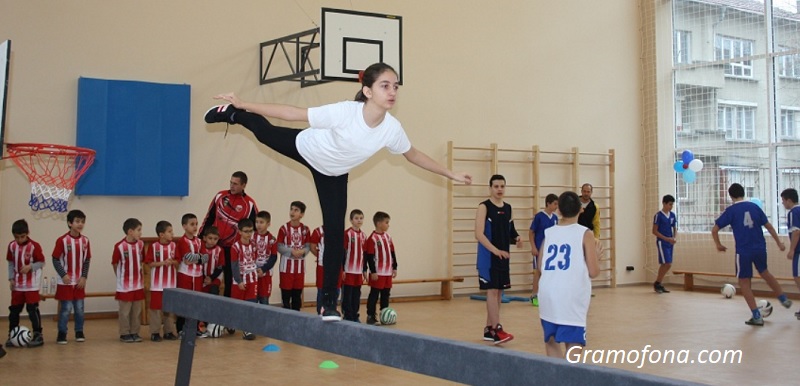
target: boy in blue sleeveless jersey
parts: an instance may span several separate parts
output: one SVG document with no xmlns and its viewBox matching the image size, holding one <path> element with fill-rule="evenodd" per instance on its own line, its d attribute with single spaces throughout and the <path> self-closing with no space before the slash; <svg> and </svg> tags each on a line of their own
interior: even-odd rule
<svg viewBox="0 0 800 386">
<path fill-rule="evenodd" d="M 551 193 L 546 196 L 545 203 L 545 209 L 535 214 L 529 230 L 529 239 L 531 246 L 531 252 L 533 260 L 533 269 L 532 294 L 530 298 L 531 304 L 535 307 L 539 307 L 538 294 L 539 281 L 541 274 L 537 261 L 542 243 L 544 240 L 544 234 L 545 230 L 557 224 L 558 218 L 555 212 L 558 208 L 558 196 Z"/>
<path fill-rule="evenodd" d="M 673 246 L 676 242 L 677 230 L 677 221 L 676 216 L 672 210 L 674 205 L 675 199 L 672 195 L 665 195 L 662 200 L 662 209 L 654 216 L 652 232 L 656 237 L 656 241 L 658 253 L 658 258 L 660 266 L 658 272 L 657 277 L 654 283 L 654 290 L 658 293 L 670 293 L 661 283 L 671 266 L 673 258 Z"/>
<path fill-rule="evenodd" d="M 798 193 L 796 189 L 786 189 L 781 193 L 782 203 L 787 212 L 787 228 L 789 232 L 790 242 L 790 246 L 787 253 L 787 259 L 792 260 L 792 274 L 795 282 L 799 290 L 800 288 L 800 228 L 800 205 L 798 205 Z M 800 320 L 800 310 L 794 314 Z"/>
<path fill-rule="evenodd" d="M 782 305 L 787 308 L 791 307 L 792 302 L 787 298 L 780 285 L 767 268 L 767 255 L 765 238 L 763 234 L 762 227 L 766 228 L 777 244 L 781 251 L 785 251 L 785 246 L 779 238 L 774 228 L 769 222 L 766 215 L 760 207 L 754 203 L 744 200 L 744 189 L 742 185 L 735 183 L 729 187 L 728 192 L 733 202 L 720 216 L 715 222 L 712 232 L 712 236 L 718 251 L 724 252 L 728 249 L 720 243 L 719 230 L 729 225 L 732 229 L 736 247 L 736 273 L 741 290 L 748 306 L 752 313 L 752 318 L 746 321 L 747 325 L 763 326 L 764 322 L 755 300 L 751 287 L 752 269 L 753 265 L 777 296 Z"/>
</svg>

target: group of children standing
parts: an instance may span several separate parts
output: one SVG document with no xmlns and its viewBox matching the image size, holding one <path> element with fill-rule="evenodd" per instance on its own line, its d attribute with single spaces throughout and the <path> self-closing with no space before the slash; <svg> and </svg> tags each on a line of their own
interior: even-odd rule
<svg viewBox="0 0 800 386">
<path fill-rule="evenodd" d="M 186 213 L 181 220 L 183 235 L 175 240 L 172 223 L 160 220 L 155 227 L 158 240 L 145 249 L 142 239 L 142 222 L 134 218 L 125 219 L 122 229 L 126 236 L 114 245 L 111 262 L 116 276 L 115 298 L 119 304 L 119 340 L 126 343 L 143 342 L 140 335 L 142 303 L 145 297 L 143 267 L 149 267 L 149 329 L 151 341 L 178 340 L 183 334 L 184 318 L 162 311 L 162 295 L 165 288 L 179 288 L 219 295 L 225 259 L 222 248 L 218 246 L 219 232 L 215 226 L 208 226 L 201 237 L 197 236 L 198 220 L 194 214 Z M 324 229 L 320 226 L 312 232 L 301 222 L 306 208 L 304 203 L 296 201 L 290 204 L 290 221 L 280 227 L 277 238 L 270 233 L 271 215 L 265 211 L 257 212 L 256 221 L 245 219 L 238 222 L 238 238 L 231 248 L 232 298 L 268 305 L 272 290 L 272 270 L 279 260 L 279 276 L 283 308 L 300 310 L 302 292 L 305 282 L 305 257 L 310 252 L 317 257 L 317 286 L 321 293 L 324 256 Z M 344 287 L 342 302 L 346 320 L 359 321 L 361 286 L 366 282 L 372 287 L 368 300 L 367 323 L 377 324 L 376 307 L 379 297 L 381 309 L 388 307 L 392 278 L 396 276 L 397 262 L 393 242 L 388 233 L 390 216 L 378 211 L 373 218 L 375 229 L 368 237 L 361 229 L 364 218 L 363 212 L 357 209 L 350 212 L 351 227 L 347 230 L 345 243 L 347 255 L 338 289 Z M 75 342 L 83 342 L 86 338 L 83 327 L 85 290 L 92 255 L 88 237 L 82 234 L 87 216 L 81 210 L 72 210 L 67 215 L 68 232 L 57 239 L 52 255 L 52 262 L 58 278 L 55 296 L 59 303 L 57 344 L 67 344 L 67 324 L 71 312 L 75 314 Z M 9 332 L 19 326 L 21 311 L 26 308 L 32 324 L 32 339 L 27 347 L 37 347 L 44 344 L 39 306 L 42 275 L 45 260 L 41 245 L 30 238 L 28 223 L 19 219 L 11 226 L 14 239 L 7 247 L 8 277 L 12 294 L 9 319 Z M 255 340 L 253 333 L 243 332 L 243 339 Z M 198 331 L 198 336 L 205 337 L 205 333 Z M 5 346 L 12 346 L 10 339 Z"/>
</svg>

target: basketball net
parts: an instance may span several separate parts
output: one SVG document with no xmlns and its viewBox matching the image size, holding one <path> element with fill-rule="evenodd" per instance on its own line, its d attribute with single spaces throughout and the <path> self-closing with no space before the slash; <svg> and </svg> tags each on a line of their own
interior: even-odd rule
<svg viewBox="0 0 800 386">
<path fill-rule="evenodd" d="M 77 181 L 93 163 L 95 156 L 95 150 L 71 146 L 28 143 L 21 143 L 17 144 L 6 144 L 9 156 L 15 163 L 28 177 L 31 187 L 31 194 L 29 204 L 32 210 L 37 211 L 47 209 L 54 212 L 66 212 L 70 196 Z"/>
</svg>

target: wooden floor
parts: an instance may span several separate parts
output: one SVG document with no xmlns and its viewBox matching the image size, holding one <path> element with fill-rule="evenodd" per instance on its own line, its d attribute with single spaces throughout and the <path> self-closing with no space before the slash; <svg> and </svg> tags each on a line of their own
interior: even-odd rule
<svg viewBox="0 0 800 386">
<path fill-rule="evenodd" d="M 695 359 L 701 350 L 742 350 L 741 363 L 731 364 L 650 364 L 603 364 L 610 367 L 711 384 L 793 384 L 797 379 L 797 359 L 800 355 L 800 323 L 793 315 L 797 307 L 789 311 L 777 304 L 765 327 L 749 327 L 742 322 L 750 316 L 740 295 L 728 301 L 717 294 L 685 292 L 673 287 L 673 293 L 656 295 L 650 287 L 638 286 L 613 289 L 596 289 L 590 310 L 587 349 L 622 350 L 642 350 L 647 345 L 658 350 L 692 350 L 688 359 Z M 87 320 L 85 330 L 88 339 L 84 344 L 71 341 L 65 346 L 55 345 L 56 325 L 51 318 L 45 318 L 45 346 L 33 349 L 9 349 L 8 355 L 0 361 L 0 385 L 54 384 L 173 385 L 179 344 L 175 342 L 125 344 L 118 341 L 116 319 Z M 448 382 L 309 349 L 262 337 L 246 342 L 239 334 L 216 339 L 198 340 L 191 382 L 196 385 L 243 384 L 259 383 L 305 385 L 318 384 L 357 385 L 440 385 Z M 462 297 L 449 301 L 393 304 L 399 315 L 397 325 L 377 328 L 393 328 L 482 344 L 482 330 L 485 320 L 484 303 Z M 505 345 L 505 349 L 544 354 L 538 311 L 528 303 L 512 302 L 502 306 L 502 323 L 516 338 Z M 328 359 L 341 366 L 334 370 L 319 368 L 319 364 Z M 280 352 L 265 352 L 261 349 L 269 344 L 278 345 Z M 0 321 L 0 330 L 7 330 L 7 319 Z M 143 326 L 141 336 L 147 336 L 147 327 Z M 314 312 L 313 308 L 306 308 L 303 312 Z M 23 315 L 23 325 L 30 325 Z"/>
</svg>

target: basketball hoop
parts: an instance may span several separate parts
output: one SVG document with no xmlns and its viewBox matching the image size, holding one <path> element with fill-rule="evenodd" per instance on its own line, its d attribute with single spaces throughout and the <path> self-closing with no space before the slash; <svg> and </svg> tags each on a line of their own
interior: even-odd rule
<svg viewBox="0 0 800 386">
<path fill-rule="evenodd" d="M 27 143 L 19 143 L 17 144 L 6 144 L 9 156 L 21 170 L 28 176 L 31 187 L 31 194 L 29 206 L 35 211 L 46 209 L 56 212 L 66 212 L 69 198 L 77 181 L 93 163 L 96 152 L 91 149 L 62 145 Z"/>
</svg>

